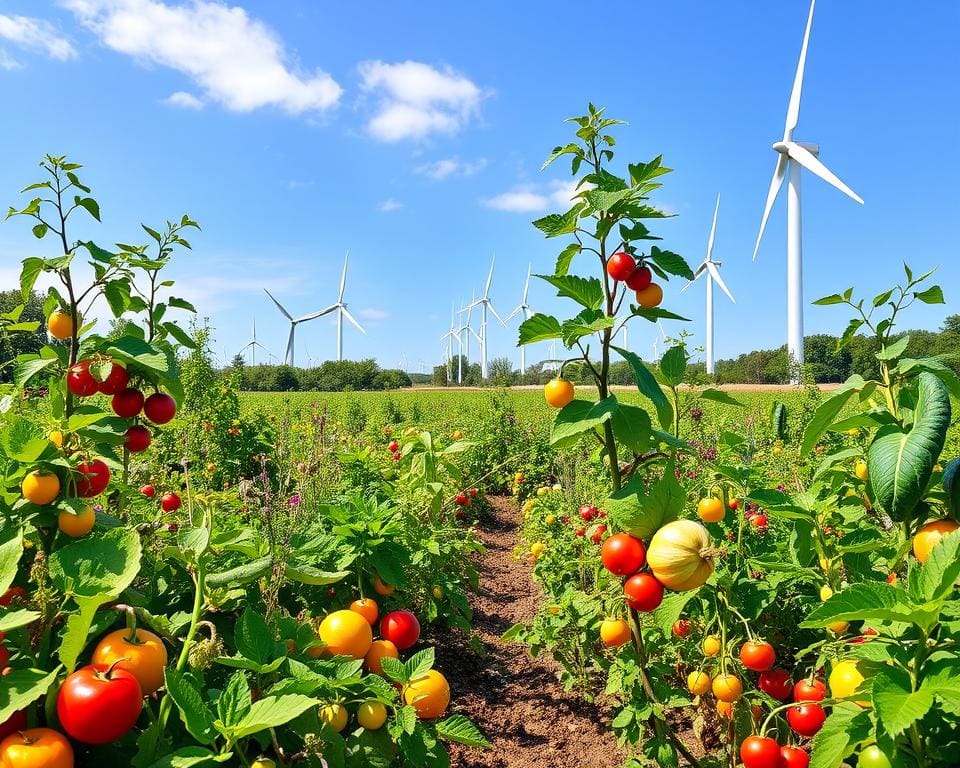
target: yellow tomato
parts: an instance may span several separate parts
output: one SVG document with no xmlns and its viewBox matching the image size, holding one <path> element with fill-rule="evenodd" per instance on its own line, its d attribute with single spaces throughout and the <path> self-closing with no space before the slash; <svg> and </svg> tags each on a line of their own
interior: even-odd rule
<svg viewBox="0 0 960 768">
<path fill-rule="evenodd" d="M 442 716 L 448 707 L 450 700 L 450 690 L 448 682 L 442 674 L 435 670 L 429 670 L 424 676 L 410 682 L 403 690 L 403 698 L 406 703 L 413 706 L 421 719 L 436 719 Z"/>
<path fill-rule="evenodd" d="M 370 598 L 362 598 L 352 602 L 349 609 L 364 617 L 371 626 L 376 623 L 379 613 L 379 608 L 376 602 Z"/>
<path fill-rule="evenodd" d="M 862 481 L 866 482 L 868 478 L 868 467 L 866 462 L 862 460 L 858 460 L 855 465 L 854 471 L 857 478 Z"/>
<path fill-rule="evenodd" d="M 549 526 L 554 524 L 556 520 L 556 519 L 555 515 L 551 514 L 550 514 L 546 516 L 545 520 L 545 524 Z"/>
<path fill-rule="evenodd" d="M 444 594 L 442 589 L 438 586 L 434 586 L 432 590 L 432 595 L 435 600 L 440 600 Z"/>
<path fill-rule="evenodd" d="M 601 639 L 604 645 L 609 648 L 615 648 L 624 645 L 630 641 L 631 637 L 631 633 L 628 623 L 622 619 L 607 618 L 601 623 L 600 632 Z"/>
<path fill-rule="evenodd" d="M 834 594 L 833 591 L 829 585 L 823 585 L 820 589 L 820 597 L 821 601 L 825 601 L 829 599 Z"/>
<path fill-rule="evenodd" d="M 644 288 L 635 292 L 635 297 L 638 304 L 644 308 L 653 308 L 658 306 L 663 300 L 663 292 L 662 287 L 658 284 L 652 282 Z"/>
<path fill-rule="evenodd" d="M 357 722 L 364 728 L 368 730 L 377 730 L 383 726 L 387 718 L 387 709 L 384 704 L 375 700 L 361 703 L 357 711 Z"/>
<path fill-rule="evenodd" d="M 733 703 L 720 700 L 718 700 L 716 704 L 716 709 L 719 715 L 727 719 L 732 719 L 733 715 Z"/>
<path fill-rule="evenodd" d="M 84 536 L 90 532 L 94 526 L 95 522 L 95 512 L 91 506 L 86 506 L 83 511 L 78 514 L 64 511 L 59 513 L 58 518 L 58 524 L 59 530 L 69 537 L 76 538 Z"/>
<path fill-rule="evenodd" d="M 712 689 L 715 697 L 720 701 L 731 703 L 737 700 L 741 696 L 743 688 L 740 679 L 735 675 L 728 673 L 722 673 L 714 678 L 712 682 Z"/>
<path fill-rule="evenodd" d="M 858 692 L 865 679 L 858 669 L 856 660 L 844 660 L 835 664 L 828 679 L 831 696 L 835 698 L 847 698 Z M 868 706 L 870 702 L 858 701 L 857 703 L 862 706 Z"/>
<path fill-rule="evenodd" d="M 712 496 L 703 498 L 698 502 L 697 509 L 697 513 L 701 520 L 705 522 L 715 523 L 723 520 L 725 513 L 723 501 L 718 498 Z"/>
<path fill-rule="evenodd" d="M 64 436 L 62 432 L 58 430 L 54 430 L 49 433 L 48 437 L 49 441 L 53 444 L 58 448 L 62 448 Z"/>
<path fill-rule="evenodd" d="M 395 587 L 384 582 L 382 580 L 379 576 L 374 577 L 373 587 L 375 592 L 382 596 L 389 596 L 395 591 Z"/>
<path fill-rule="evenodd" d="M 696 696 L 702 695 L 708 692 L 711 688 L 711 679 L 704 671 L 692 671 L 687 678 L 687 686 L 690 693 Z"/>
<path fill-rule="evenodd" d="M 544 386 L 544 395 L 548 404 L 555 408 L 563 408 L 574 399 L 575 390 L 574 385 L 571 381 L 560 378 L 553 378 Z"/>
<path fill-rule="evenodd" d="M 61 340 L 65 340 L 72 337 L 74 328 L 73 320 L 71 314 L 58 309 L 51 312 L 47 322 L 47 329 L 52 337 Z"/>
<path fill-rule="evenodd" d="M 846 632 L 849 626 L 849 623 L 845 621 L 836 621 L 828 624 L 827 627 L 828 630 L 835 634 L 840 635 Z"/>
<path fill-rule="evenodd" d="M 334 731 L 339 732 L 343 731 L 347 724 L 348 718 L 347 710 L 341 704 L 329 704 L 322 707 L 318 712 L 319 718 L 322 722 L 330 726 Z"/>
<path fill-rule="evenodd" d="M 545 545 L 541 542 L 536 542 L 530 546 L 530 553 L 536 557 L 537 557 L 545 550 Z"/>
<path fill-rule="evenodd" d="M 22 496 L 35 505 L 46 505 L 56 499 L 60 491 L 60 481 L 56 474 L 43 470 L 35 470 L 25 475 L 21 485 Z"/>
<path fill-rule="evenodd" d="M 705 655 L 709 657 L 715 656 L 720 652 L 721 646 L 720 640 L 715 636 L 710 635 L 704 638 L 702 642 L 702 650 Z"/>
<path fill-rule="evenodd" d="M 319 639 L 324 643 L 325 647 L 311 649 L 310 656 L 327 654 L 332 655 L 345 655 L 357 659 L 363 659 L 370 649 L 373 641 L 371 626 L 365 617 L 352 610 L 337 610 L 325 617 L 321 623 L 318 632 Z"/>
<path fill-rule="evenodd" d="M 952 533 L 960 527 L 957 522 L 947 519 L 943 519 L 928 522 L 915 534 L 913 541 L 913 551 L 916 558 L 921 564 L 925 563 L 933 549 L 939 544 L 943 537 Z"/>
</svg>

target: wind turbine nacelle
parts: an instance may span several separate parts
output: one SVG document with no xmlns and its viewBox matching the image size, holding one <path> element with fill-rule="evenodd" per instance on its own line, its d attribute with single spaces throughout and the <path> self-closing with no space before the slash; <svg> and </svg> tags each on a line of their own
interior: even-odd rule
<svg viewBox="0 0 960 768">
<path fill-rule="evenodd" d="M 820 150 L 819 144 L 806 142 L 796 141 L 793 143 L 805 149 L 817 158 Z M 778 152 L 785 155 L 789 155 L 789 148 L 787 143 L 783 141 L 779 141 L 772 144 L 773 149 Z"/>
</svg>

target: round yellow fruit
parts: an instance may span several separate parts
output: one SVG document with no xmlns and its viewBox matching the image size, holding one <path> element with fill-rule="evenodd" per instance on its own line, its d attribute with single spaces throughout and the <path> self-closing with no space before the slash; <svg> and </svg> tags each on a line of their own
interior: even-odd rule
<svg viewBox="0 0 960 768">
<path fill-rule="evenodd" d="M 326 645 L 321 650 L 322 654 L 350 656 L 355 659 L 363 659 L 370 649 L 373 641 L 371 626 L 365 617 L 352 610 L 339 610 L 333 612 L 324 618 L 320 625 L 318 632 L 319 639 Z"/>
<path fill-rule="evenodd" d="M 320 708 L 318 714 L 321 721 L 329 726 L 338 733 L 344 730 L 348 721 L 348 714 L 346 708 L 339 704 L 329 704 Z"/>
<path fill-rule="evenodd" d="M 374 700 L 361 703 L 357 711 L 357 722 L 364 728 L 368 730 L 377 730 L 383 726 L 387 718 L 387 708 L 383 703 Z"/>
<path fill-rule="evenodd" d="M 60 531 L 70 538 L 78 538 L 86 535 L 93 529 L 96 518 L 95 512 L 91 506 L 86 506 L 83 511 L 78 514 L 64 511 L 59 513 L 58 518 L 58 526 Z"/>
<path fill-rule="evenodd" d="M 52 337 L 61 340 L 71 339 L 74 331 L 74 326 L 71 314 L 58 309 L 53 311 L 50 315 L 47 321 L 47 330 Z"/>
</svg>

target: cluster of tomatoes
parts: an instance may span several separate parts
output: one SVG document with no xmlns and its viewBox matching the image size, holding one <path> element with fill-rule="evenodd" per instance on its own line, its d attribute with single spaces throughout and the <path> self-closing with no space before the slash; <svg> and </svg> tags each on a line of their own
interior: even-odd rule
<svg viewBox="0 0 960 768">
<path fill-rule="evenodd" d="M 128 628 L 110 632 L 101 639 L 94 649 L 90 663 L 68 675 L 59 688 L 56 701 L 57 720 L 64 733 L 47 727 L 27 728 L 26 711 L 18 711 L 0 727 L 0 765 L 16 768 L 23 766 L 42 766 L 46 768 L 73 766 L 74 757 L 70 739 L 83 744 L 102 745 L 116 741 L 132 729 L 142 712 L 144 699 L 163 687 L 168 655 L 162 639 L 155 634 L 131 624 Z"/>
<path fill-rule="evenodd" d="M 589 535 L 591 541 L 595 544 L 600 544 L 603 536 L 607 530 L 607 525 L 602 523 L 592 525 L 589 529 L 583 525 L 578 526 L 575 532 L 575 536 L 582 537 Z M 578 513 L 580 520 L 586 523 L 589 523 L 596 519 L 602 519 L 606 517 L 606 513 L 593 505 L 585 504 L 579 508 Z"/>
<path fill-rule="evenodd" d="M 420 639 L 421 629 L 417 617 L 409 610 L 394 610 L 380 617 L 378 603 L 371 598 L 360 598 L 352 602 L 348 608 L 331 612 L 319 624 L 316 635 L 321 644 L 309 648 L 307 652 L 311 657 L 344 656 L 363 661 L 370 673 L 383 675 L 383 659 L 399 659 L 400 653 L 413 647 Z M 402 700 L 414 708 L 421 719 L 430 720 L 437 719 L 445 713 L 450 701 L 450 686 L 441 673 L 431 669 L 425 675 L 400 686 Z M 372 699 L 358 702 L 355 713 L 358 724 L 368 730 L 378 730 L 387 720 L 387 708 L 383 702 Z M 349 720 L 349 713 L 344 701 L 333 701 L 322 707 L 319 713 L 321 719 L 337 732 L 344 730 Z M 377 578 L 374 589 L 380 594 L 389 595 L 394 589 Z M 379 638 L 374 638 L 374 629 L 379 619 Z"/>
<path fill-rule="evenodd" d="M 664 586 L 650 571 L 640 571 L 647 563 L 647 551 L 643 541 L 626 533 L 617 533 L 604 540 L 601 550 L 601 560 L 603 565 L 611 574 L 624 578 L 623 591 L 627 604 L 634 610 L 640 612 L 649 612 L 655 610 L 661 604 L 664 594 Z M 601 625 L 601 639 L 607 647 L 618 647 L 628 642 L 630 638 L 630 629 L 626 621 L 622 619 L 607 618 Z"/>
<path fill-rule="evenodd" d="M 455 497 L 454 501 L 458 508 L 455 514 L 456 520 L 462 520 L 466 519 L 467 515 L 465 510 L 471 506 L 473 501 L 478 495 L 478 488 L 470 488 L 468 489 L 459 491 Z"/>
<path fill-rule="evenodd" d="M 663 290 L 659 284 L 652 282 L 652 273 L 649 267 L 644 264 L 642 258 L 639 264 L 631 254 L 622 251 L 614 253 L 608 260 L 606 267 L 608 275 L 615 281 L 624 283 L 627 288 L 634 291 L 638 305 L 644 308 L 656 308 L 663 300 Z"/>
</svg>

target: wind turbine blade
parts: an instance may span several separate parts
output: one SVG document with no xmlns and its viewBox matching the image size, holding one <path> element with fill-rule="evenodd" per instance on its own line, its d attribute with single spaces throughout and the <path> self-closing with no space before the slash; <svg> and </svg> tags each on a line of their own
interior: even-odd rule
<svg viewBox="0 0 960 768">
<path fill-rule="evenodd" d="M 497 312 L 489 300 L 486 302 L 490 311 L 494 316 L 498 320 L 502 326 L 506 327 L 506 324 L 499 314 Z"/>
<path fill-rule="evenodd" d="M 706 256 L 706 263 L 711 261 L 713 247 L 715 238 L 720 200 L 720 194 L 718 193 L 714 216 L 708 241 Z"/>
<path fill-rule="evenodd" d="M 863 199 L 852 190 L 825 166 L 816 156 L 800 145 L 791 141 L 787 145 L 790 157 L 807 169 L 847 195 L 857 202 L 863 204 Z"/>
<path fill-rule="evenodd" d="M 483 304 L 486 301 L 482 298 L 474 301 L 467 307 L 468 310 L 472 310 L 475 307 Z M 472 312 L 468 312 L 468 323 L 469 321 L 469 317 Z"/>
<path fill-rule="evenodd" d="M 718 268 L 712 263 L 707 263 L 707 269 L 711 277 L 719 286 L 735 305 L 736 302 L 732 294 L 727 287 L 721 277 Z"/>
<path fill-rule="evenodd" d="M 523 305 L 519 305 L 507 316 L 506 321 L 508 322 L 515 316 L 523 310 Z"/>
<path fill-rule="evenodd" d="M 317 312 L 307 315 L 297 319 L 297 323 L 309 321 L 328 314 L 337 308 L 339 305 L 335 304 Z"/>
<path fill-rule="evenodd" d="M 530 281 L 532 266 L 528 264 L 528 272 L 526 280 L 521 304 L 522 306 L 527 304 L 528 293 Z"/>
<path fill-rule="evenodd" d="M 811 0 L 810 8 L 794 82 L 788 107 L 785 124 L 784 141 L 789 140 L 798 123 L 803 79 L 808 45 L 814 11 L 815 0 Z"/>
<path fill-rule="evenodd" d="M 363 328 L 345 307 L 341 307 L 341 311 L 348 321 L 352 323 L 359 331 L 365 335 L 366 332 Z"/>
<path fill-rule="evenodd" d="M 293 351 L 296 325 L 291 323 L 291 328 L 289 333 L 285 359 L 284 363 L 292 363 L 293 357 Z"/>
<path fill-rule="evenodd" d="M 492 280 L 495 262 L 495 256 L 494 256 L 491 263 L 491 266 L 486 283 L 483 295 L 483 298 L 487 298 L 489 295 L 489 291 Z"/>
<path fill-rule="evenodd" d="M 659 329 L 662 338 L 665 342 L 666 338 L 667 338 L 661 322 L 658 318 L 657 323 Z"/>
<path fill-rule="evenodd" d="M 690 287 L 694 282 L 700 278 L 705 271 L 709 262 L 705 262 L 701 263 L 695 271 L 693 279 L 688 281 L 681 289 L 680 293 L 682 293 Z"/>
<path fill-rule="evenodd" d="M 285 317 L 291 321 L 293 321 L 293 317 L 289 313 L 267 289 L 263 289 L 275 304 Z"/>
<path fill-rule="evenodd" d="M 788 159 L 786 155 L 778 152 L 778 157 L 768 194 L 754 251 L 753 256 L 753 260 L 755 260 L 766 224 L 773 206 L 786 174 Z"/>
<path fill-rule="evenodd" d="M 343 297 L 345 289 L 345 285 L 349 252 L 346 253 L 345 259 L 343 268 L 341 278 L 338 297 L 338 303 L 342 302 Z"/>
</svg>

